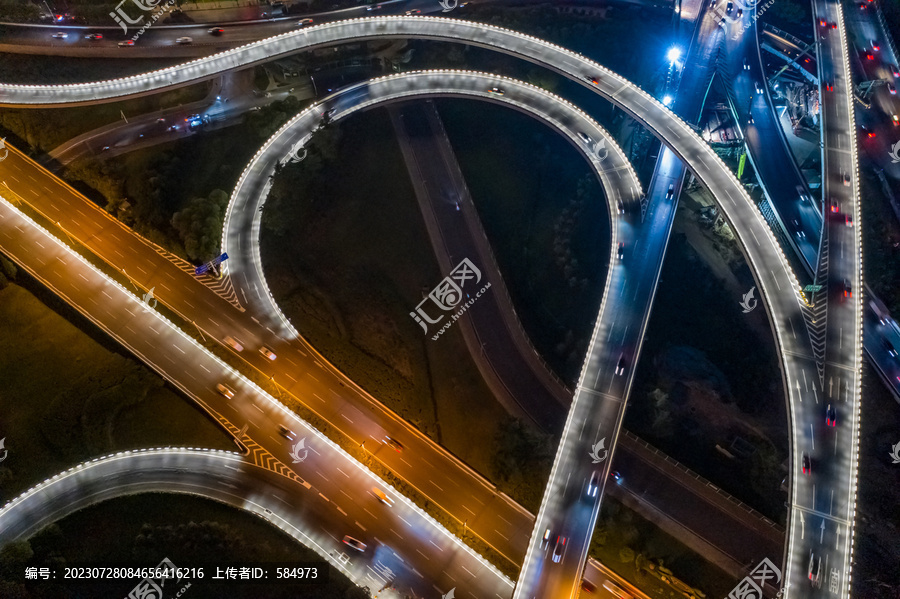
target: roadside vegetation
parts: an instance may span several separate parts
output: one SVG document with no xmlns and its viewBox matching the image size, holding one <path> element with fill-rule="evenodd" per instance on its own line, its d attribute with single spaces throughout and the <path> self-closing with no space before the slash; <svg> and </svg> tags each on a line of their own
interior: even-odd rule
<svg viewBox="0 0 900 599">
<path fill-rule="evenodd" d="M 704 597 L 713 598 L 726 596 L 734 585 L 734 579 L 696 554 L 677 539 L 665 533 L 623 504 L 612 498 L 607 493 L 604 497 L 589 549 L 589 555 L 655 599 L 667 599 L 673 597 Z"/>
<path fill-rule="evenodd" d="M 117 352 L 114 344 L 70 308 L 0 256 L 0 323 L 0 412 L 3 416 L 0 438 L 4 438 L 8 457 L 0 465 L 0 505 L 35 484 L 82 461 L 126 449 L 165 446 L 202 446 L 223 449 L 238 450 L 227 435 L 204 414 L 166 385 L 162 379 L 132 358 Z"/>
<path fill-rule="evenodd" d="M 201 100 L 209 92 L 210 84 L 206 82 L 152 96 L 120 102 L 81 107 L 42 109 L 25 109 L 5 108 L 0 111 L 0 132 L 11 134 L 7 141 L 33 157 L 48 153 L 63 143 L 89 131 L 122 120 L 122 114 L 126 117 L 149 113 Z"/>
<path fill-rule="evenodd" d="M 0 548 L 0 595 L 6 599 L 75 599 L 83 597 L 126 597 L 140 580 L 95 584 L 86 581 L 79 583 L 42 582 L 22 584 L 24 568 L 53 566 L 59 571 L 67 565 L 111 565 L 122 562 L 153 568 L 167 558 L 178 568 L 192 568 L 213 562 L 221 565 L 275 563 L 289 564 L 318 563 L 328 569 L 328 582 L 315 584 L 249 584 L 231 583 L 224 587 L 210 584 L 215 572 L 207 566 L 204 578 L 185 581 L 173 587 L 173 581 L 167 581 L 166 596 L 172 596 L 190 582 L 183 596 L 199 599 L 216 599 L 225 596 L 241 599 L 362 599 L 371 597 L 366 591 L 354 585 L 337 570 L 325 564 L 320 556 L 258 517 L 215 501 L 179 494 L 149 493 L 113 499 L 84 509 L 46 527 L 30 538 Z"/>
<path fill-rule="evenodd" d="M 524 114 L 490 104 L 442 100 L 437 103 L 467 183 L 520 321 L 538 352 L 569 386 L 576 383 L 599 309 L 609 261 L 609 212 L 603 191 L 585 157 L 553 131 Z"/>
<path fill-rule="evenodd" d="M 784 523 L 784 494 L 779 488 L 786 471 L 783 464 L 787 457 L 787 426 L 780 371 L 765 311 L 758 302 L 755 310 L 744 315 L 740 305 L 744 294 L 756 285 L 727 225 L 699 218 L 699 208 L 705 192 L 698 189 L 682 197 L 648 326 L 625 422 L 628 429 L 775 521 Z M 761 303 L 758 289 L 753 297 Z"/>
</svg>

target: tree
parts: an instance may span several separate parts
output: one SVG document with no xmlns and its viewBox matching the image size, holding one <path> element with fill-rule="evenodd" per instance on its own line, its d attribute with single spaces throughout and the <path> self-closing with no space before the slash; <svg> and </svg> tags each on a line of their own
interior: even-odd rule
<svg viewBox="0 0 900 599">
<path fill-rule="evenodd" d="M 216 188 L 207 198 L 193 198 L 184 209 L 174 214 L 172 221 L 172 225 L 178 233 L 184 245 L 187 254 L 191 259 L 199 261 L 206 261 L 217 255 L 221 238 L 224 217 L 229 198 L 227 193 Z"/>
</svg>

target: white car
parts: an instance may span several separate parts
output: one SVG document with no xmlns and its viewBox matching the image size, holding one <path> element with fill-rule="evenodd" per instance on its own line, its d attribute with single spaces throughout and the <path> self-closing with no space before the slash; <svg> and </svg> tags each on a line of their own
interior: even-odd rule
<svg viewBox="0 0 900 599">
<path fill-rule="evenodd" d="M 373 494 L 375 495 L 377 499 L 389 507 L 393 506 L 394 501 L 390 498 L 380 489 L 374 486 L 372 489 Z"/>
<path fill-rule="evenodd" d="M 231 336 L 227 336 L 222 340 L 230 347 L 237 352 L 241 352 L 244 348 L 240 341 Z"/>
<path fill-rule="evenodd" d="M 600 475 L 599 471 L 594 471 L 589 481 L 587 488 L 587 496 L 592 498 L 596 498 L 598 496 Z"/>
<path fill-rule="evenodd" d="M 277 356 L 272 350 L 265 346 L 261 346 L 258 352 L 271 361 L 275 360 Z"/>
<path fill-rule="evenodd" d="M 233 389 L 226 385 L 221 383 L 216 385 L 217 391 L 227 399 L 232 399 L 235 397 L 235 393 Z"/>
<path fill-rule="evenodd" d="M 313 23 L 313 19 L 311 18 L 305 18 L 298 21 L 295 26 L 298 27 L 304 27 Z"/>
<path fill-rule="evenodd" d="M 180 37 L 175 40 L 175 43 L 181 45 L 192 44 L 193 41 L 191 37 L 184 36 L 186 37 Z"/>
<path fill-rule="evenodd" d="M 64 32 L 57 32 L 51 35 L 51 37 L 57 39 L 66 39 L 68 36 L 68 34 Z"/>
</svg>

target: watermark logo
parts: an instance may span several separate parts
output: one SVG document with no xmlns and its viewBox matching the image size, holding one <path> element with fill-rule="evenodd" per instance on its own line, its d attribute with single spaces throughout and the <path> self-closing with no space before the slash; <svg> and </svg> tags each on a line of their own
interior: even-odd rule
<svg viewBox="0 0 900 599">
<path fill-rule="evenodd" d="M 154 576 L 147 577 L 136 585 L 129 593 L 125 599 L 155 599 L 180 598 L 192 583 L 188 583 L 175 593 L 174 587 L 180 583 L 184 569 L 178 568 L 166 557 L 153 571 Z M 164 592 L 167 581 L 175 582 L 168 587 L 173 591 L 167 596 Z"/>
<path fill-rule="evenodd" d="M 292 448 L 290 455 L 293 460 L 294 464 L 303 462 L 308 456 L 308 450 L 305 446 L 305 436 L 295 444 Z"/>
<path fill-rule="evenodd" d="M 889 154 L 892 160 L 892 163 L 900 163 L 900 140 L 899 142 L 894 143 Z"/>
<path fill-rule="evenodd" d="M 169 0 L 162 6 L 160 6 L 161 0 L 152 0 L 146 3 L 139 0 L 122 0 L 109 15 L 122 27 L 123 33 L 127 34 L 129 25 L 137 25 L 143 23 L 145 15 L 141 13 L 137 18 L 133 19 L 124 11 L 123 4 L 130 2 L 139 8 L 138 9 L 144 13 L 155 11 L 150 16 L 146 24 L 143 24 L 138 32 L 131 40 L 136 41 L 146 30 L 167 12 L 176 4 L 176 0 Z"/>
<path fill-rule="evenodd" d="M 147 311 L 155 309 L 157 304 L 157 300 L 154 296 L 155 287 L 152 287 L 147 293 L 142 296 L 142 302 L 145 307 L 145 311 Z"/>
<path fill-rule="evenodd" d="M 454 587 L 446 594 L 442 595 L 442 599 L 454 599 L 455 595 L 455 587 Z"/>
<path fill-rule="evenodd" d="M 0 153 L 3 153 L 0 156 L 0 162 L 6 159 L 9 153 L 9 151 L 5 144 L 5 138 L 0 138 Z"/>
<path fill-rule="evenodd" d="M 758 303 L 754 297 L 755 287 L 754 285 L 747 293 L 742 296 L 742 300 L 739 304 L 743 309 L 743 313 L 748 313 L 755 309 Z"/>
<path fill-rule="evenodd" d="M 729 24 L 740 24 L 740 30 L 733 33 L 732 39 L 736 40 L 755 23 L 762 14 L 773 4 L 775 0 L 768 0 L 765 4 L 759 5 L 759 0 L 735 0 L 730 14 L 727 9 L 728 0 L 723 0 L 719 6 L 718 12 L 721 19 L 717 24 L 727 31 Z M 756 8 L 753 15 L 748 19 L 746 23 L 743 23 L 743 15 L 738 16 L 738 11 L 751 10 Z"/>
<path fill-rule="evenodd" d="M 892 446 L 892 452 L 889 454 L 893 461 L 891 462 L 894 464 L 900 463 L 900 441 L 896 445 Z M 0 441 L 0 447 L 2 447 L 2 441 Z"/>
<path fill-rule="evenodd" d="M 429 324 L 436 324 L 443 320 L 446 315 L 438 312 L 433 319 L 426 310 L 426 304 L 431 304 L 440 311 L 445 312 L 455 311 L 432 339 L 435 340 L 444 332 L 491 286 L 489 282 L 473 295 L 463 289 L 478 284 L 482 278 L 481 272 L 469 259 L 465 258 L 417 305 L 414 312 L 409 314 L 422 328 L 427 335 Z"/>
<path fill-rule="evenodd" d="M 8 454 L 8 450 L 5 449 L 5 437 L 2 439 L 0 439 L 0 453 L 0 462 L 2 462 L 6 459 Z M 900 446 L 900 444 L 897 445 Z"/>
<path fill-rule="evenodd" d="M 594 464 L 600 463 L 606 460 L 608 456 L 609 451 L 605 449 L 605 442 L 606 438 L 604 437 L 598 442 L 592 446 L 591 452 L 588 453 L 592 459 Z"/>
<path fill-rule="evenodd" d="M 439 4 L 442 8 L 442 13 L 446 13 L 451 11 L 458 7 L 459 0 L 439 0 Z"/>
<path fill-rule="evenodd" d="M 780 583 L 782 576 L 781 571 L 768 558 L 764 558 L 749 575 L 739 582 L 729 594 L 727 599 L 764 599 L 762 588 L 772 580 L 772 584 L 776 584 Z"/>
</svg>

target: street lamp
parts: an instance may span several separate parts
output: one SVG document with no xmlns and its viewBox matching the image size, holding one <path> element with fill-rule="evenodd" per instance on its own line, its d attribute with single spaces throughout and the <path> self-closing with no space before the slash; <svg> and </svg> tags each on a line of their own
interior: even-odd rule
<svg viewBox="0 0 900 599">
<path fill-rule="evenodd" d="M 670 63 L 674 65 L 681 57 L 681 49 L 677 47 L 673 47 L 668 50 L 667 54 L 667 58 Z"/>
<path fill-rule="evenodd" d="M 673 100 L 672 96 L 668 94 L 664 96 L 663 100 L 663 104 L 668 107 L 672 105 L 673 101 Z"/>
</svg>

